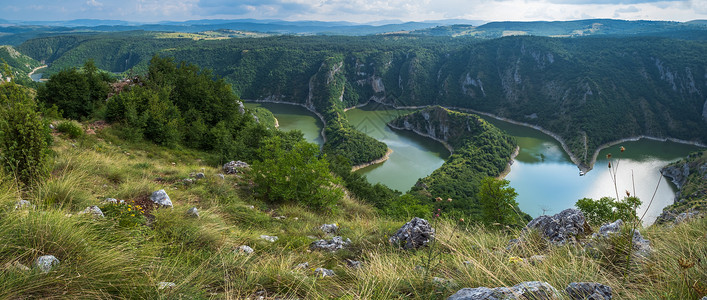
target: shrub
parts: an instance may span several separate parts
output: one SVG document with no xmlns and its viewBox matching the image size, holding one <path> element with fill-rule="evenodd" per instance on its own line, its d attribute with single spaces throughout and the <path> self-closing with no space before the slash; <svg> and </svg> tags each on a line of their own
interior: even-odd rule
<svg viewBox="0 0 707 300">
<path fill-rule="evenodd" d="M 36 104 L 32 100 L 25 89 L 13 83 L 0 85 L 0 162 L 7 173 L 11 174 L 22 183 L 29 184 L 48 175 L 49 156 L 52 139 L 47 122 L 39 115 Z"/>
<path fill-rule="evenodd" d="M 114 220 L 122 227 L 134 227 L 138 225 L 144 225 L 146 221 L 144 214 L 146 209 L 132 202 L 117 202 L 115 203 L 109 203 L 101 208 L 105 216 Z"/>
<path fill-rule="evenodd" d="M 78 122 L 74 121 L 63 121 L 57 125 L 56 129 L 58 132 L 66 134 L 68 137 L 74 139 L 79 137 L 83 135 L 84 133 L 82 126 Z"/>
<path fill-rule="evenodd" d="M 302 141 L 290 146 L 284 145 L 282 138 L 275 137 L 268 140 L 262 151 L 263 161 L 257 161 L 252 164 L 252 170 L 249 175 L 256 185 L 256 192 L 267 201 L 278 203 L 301 203 L 316 209 L 332 208 L 343 196 L 342 188 L 335 186 L 339 181 L 329 172 L 328 161 L 322 157 L 318 157 L 319 150 L 316 145 Z"/>
<path fill-rule="evenodd" d="M 599 225 L 619 219 L 626 221 L 633 221 L 637 220 L 636 209 L 642 203 L 637 197 L 626 197 L 620 201 L 615 201 L 615 199 L 611 197 L 603 197 L 599 200 L 595 200 L 590 198 L 584 198 L 577 201 L 574 205 L 582 212 L 589 223 L 593 225 Z"/>
</svg>

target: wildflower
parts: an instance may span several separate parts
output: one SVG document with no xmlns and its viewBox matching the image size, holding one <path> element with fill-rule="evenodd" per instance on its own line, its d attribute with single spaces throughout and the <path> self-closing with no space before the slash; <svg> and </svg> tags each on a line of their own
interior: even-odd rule
<svg viewBox="0 0 707 300">
<path fill-rule="evenodd" d="M 625 192 L 628 198 L 629 195 L 630 197 L 630 193 L 627 189 Z"/>
<path fill-rule="evenodd" d="M 464 219 L 462 218 L 459 219 L 460 222 L 464 222 Z"/>
<path fill-rule="evenodd" d="M 130 215 L 133 217 L 136 215 L 132 214 Z"/>
<path fill-rule="evenodd" d="M 439 217 L 440 215 L 439 214 L 435 214 L 435 217 Z"/>
<path fill-rule="evenodd" d="M 453 199 L 449 198 L 448 197 L 447 202 L 452 202 L 452 200 Z"/>
<path fill-rule="evenodd" d="M 625 150 L 624 146 L 621 146 L 620 149 L 621 152 L 624 152 Z"/>
<path fill-rule="evenodd" d="M 131 208 L 129 206 L 128 211 L 131 211 Z"/>
<path fill-rule="evenodd" d="M 611 168 L 611 162 L 608 163 L 608 168 Z"/>
<path fill-rule="evenodd" d="M 440 197 L 436 197 L 435 200 L 437 202 L 441 202 L 442 200 L 442 198 Z"/>
<path fill-rule="evenodd" d="M 523 259 L 519 257 L 513 256 L 509 258 L 509 262 L 512 263 L 519 263 L 523 261 Z"/>
<path fill-rule="evenodd" d="M 442 210 L 439 208 L 436 210 L 439 212 Z"/>
<path fill-rule="evenodd" d="M 607 154 L 606 157 L 607 159 L 611 159 L 612 155 L 611 154 Z"/>
</svg>

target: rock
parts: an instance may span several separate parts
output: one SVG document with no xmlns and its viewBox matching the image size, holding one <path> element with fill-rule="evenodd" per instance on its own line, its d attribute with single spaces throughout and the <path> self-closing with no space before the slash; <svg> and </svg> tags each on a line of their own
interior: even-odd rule
<svg viewBox="0 0 707 300">
<path fill-rule="evenodd" d="M 338 236 L 334 236 L 331 240 L 327 240 L 321 239 L 312 243 L 309 247 L 313 250 L 325 250 L 334 252 L 347 246 L 352 242 L 348 238 L 344 241 L 342 237 Z"/>
<path fill-rule="evenodd" d="M 275 218 L 273 219 L 279 220 L 283 220 L 287 218 L 286 216 L 277 216 L 272 218 Z"/>
<path fill-rule="evenodd" d="M 338 225 L 336 224 L 324 224 L 319 227 L 325 234 L 335 234 L 338 230 Z"/>
<path fill-rule="evenodd" d="M 249 246 L 245 245 L 241 245 L 237 250 L 239 253 L 250 254 L 254 253 L 254 249 L 253 249 Z"/>
<path fill-rule="evenodd" d="M 49 124 L 49 128 L 53 130 L 56 128 L 55 125 L 51 124 Z"/>
<path fill-rule="evenodd" d="M 572 282 L 567 287 L 565 291 L 568 295 L 570 299 L 575 300 L 608 300 L 612 299 L 612 291 L 611 287 L 597 283 L 591 282 Z"/>
<path fill-rule="evenodd" d="M 94 205 L 95 206 L 90 206 L 78 214 L 88 214 L 93 217 L 104 217 L 104 215 L 100 208 L 99 207 Z"/>
<path fill-rule="evenodd" d="M 506 251 L 510 251 L 511 250 L 520 243 L 520 240 L 518 239 L 511 239 L 511 241 L 510 239 L 506 248 L 505 247 Z"/>
<path fill-rule="evenodd" d="M 543 215 L 534 219 L 528 223 L 524 230 L 525 231 L 532 229 L 538 230 L 542 235 L 545 238 L 553 244 L 558 245 L 563 245 L 576 240 L 577 236 L 582 235 L 586 232 L 584 230 L 586 223 L 585 218 L 582 212 L 576 209 L 566 209 L 561 212 L 552 216 Z"/>
<path fill-rule="evenodd" d="M 118 200 L 114 198 L 107 198 L 102 202 L 107 204 L 109 203 L 112 204 L 122 204 L 126 201 L 122 200 Z"/>
<path fill-rule="evenodd" d="M 309 263 L 307 262 L 303 262 L 305 263 L 301 263 L 296 266 L 295 265 L 295 269 L 308 269 L 309 267 Z"/>
<path fill-rule="evenodd" d="M 346 259 L 347 265 L 352 268 L 355 269 L 361 268 L 362 264 L 360 261 L 350 260 L 351 259 Z"/>
<path fill-rule="evenodd" d="M 634 251 L 634 254 L 641 257 L 647 257 L 652 253 L 652 249 L 650 246 L 650 241 L 644 239 L 638 230 L 634 230 L 632 239 Z"/>
<path fill-rule="evenodd" d="M 542 300 L 559 299 L 560 296 L 557 290 L 546 282 L 532 281 L 521 283 L 509 288 L 507 287 L 489 288 L 485 287 L 471 288 L 465 288 L 460 290 L 448 298 L 448 300 L 491 300 L 514 299 L 525 299 Z"/>
<path fill-rule="evenodd" d="M 432 283 L 440 287 L 456 287 L 457 285 L 455 281 L 451 279 L 442 278 L 438 277 L 433 277 L 432 279 Z"/>
<path fill-rule="evenodd" d="M 633 230 L 632 243 L 633 243 L 634 255 L 641 257 L 645 257 L 649 256 L 652 252 L 652 248 L 650 246 L 650 241 L 644 239 L 638 230 Z M 621 227 L 623 227 L 624 223 L 620 218 L 614 222 L 605 224 L 600 227 L 599 232 L 592 235 L 592 239 L 608 238 L 610 235 L 620 233 Z"/>
<path fill-rule="evenodd" d="M 161 190 L 153 192 L 150 197 L 150 200 L 159 205 L 160 206 L 167 207 L 171 207 L 173 206 L 171 201 L 164 189 L 161 189 Z"/>
<path fill-rule="evenodd" d="M 199 213 L 197 208 L 195 207 L 191 207 L 186 213 L 187 216 L 190 217 L 199 218 Z"/>
<path fill-rule="evenodd" d="M 187 179 L 183 179 L 183 183 L 186 185 L 190 185 L 194 183 L 194 179 L 190 178 L 185 178 Z"/>
<path fill-rule="evenodd" d="M 675 217 L 675 219 L 674 223 L 676 224 L 680 224 L 698 216 L 699 215 L 699 211 L 697 211 L 693 209 L 694 210 L 689 210 L 691 211 L 681 213 Z"/>
<path fill-rule="evenodd" d="M 607 237 L 610 235 L 608 234 L 618 233 L 623 225 L 623 220 L 619 219 L 612 223 L 610 223 L 604 224 L 600 227 L 599 232 L 593 234 L 592 237 L 595 238 L 600 236 L 603 237 Z"/>
<path fill-rule="evenodd" d="M 34 207 L 34 205 L 32 205 L 30 201 L 26 200 L 18 200 L 15 205 L 15 209 L 25 209 L 25 208 L 29 209 Z"/>
<path fill-rule="evenodd" d="M 532 265 L 537 265 L 541 263 L 546 259 L 545 255 L 534 255 L 527 259 L 527 261 Z"/>
<path fill-rule="evenodd" d="M 55 256 L 51 255 L 45 255 L 38 258 L 37 258 L 35 262 L 35 266 L 40 269 L 43 273 L 48 273 L 53 267 L 57 266 L 61 263 L 60 262 Z"/>
<path fill-rule="evenodd" d="M 167 289 L 171 289 L 176 287 L 176 284 L 172 282 L 159 282 L 158 285 L 158 289 L 160 290 Z"/>
<path fill-rule="evenodd" d="M 223 169 L 226 174 L 234 174 L 241 173 L 243 169 L 248 169 L 249 167 L 250 166 L 246 163 L 241 161 L 232 161 L 225 164 L 224 163 Z"/>
<path fill-rule="evenodd" d="M 260 238 L 261 239 L 265 240 L 272 243 L 278 240 L 278 238 L 277 236 L 261 235 Z"/>
<path fill-rule="evenodd" d="M 201 172 L 197 173 L 196 172 L 195 178 L 197 179 L 201 179 L 205 178 L 205 174 Z"/>
<path fill-rule="evenodd" d="M 217 174 L 217 178 L 218 177 L 223 180 L 225 179 L 225 178 L 224 174 L 219 174 L 221 173 Z"/>
<path fill-rule="evenodd" d="M 324 277 L 328 277 L 335 276 L 335 274 L 333 270 L 322 268 L 318 268 L 314 271 L 317 276 Z"/>
<path fill-rule="evenodd" d="M 417 249 L 426 246 L 434 237 L 435 230 L 430 225 L 428 221 L 417 217 L 414 217 L 411 221 L 402 226 L 396 233 L 389 238 L 389 243 L 401 246 L 405 249 Z"/>
<path fill-rule="evenodd" d="M 30 268 L 17 261 L 15 261 L 11 263 L 9 262 L 4 265 L 4 269 L 7 270 L 11 270 L 23 272 L 32 270 Z"/>
</svg>

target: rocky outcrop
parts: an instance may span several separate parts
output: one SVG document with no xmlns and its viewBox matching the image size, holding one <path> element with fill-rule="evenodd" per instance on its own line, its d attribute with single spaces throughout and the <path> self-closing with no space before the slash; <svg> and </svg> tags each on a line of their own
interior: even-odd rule
<svg viewBox="0 0 707 300">
<path fill-rule="evenodd" d="M 448 298 L 448 300 L 500 300 L 523 299 L 545 300 L 560 299 L 560 294 L 556 289 L 546 282 L 534 281 L 523 282 L 511 287 L 505 287 L 489 288 L 485 287 L 471 288 L 465 288 L 460 290 Z"/>
<path fill-rule="evenodd" d="M 550 216 L 543 215 L 534 219 L 524 228 L 524 232 L 533 229 L 538 231 L 548 241 L 556 245 L 563 245 L 567 243 L 574 242 L 578 238 L 582 236 L 586 233 L 585 228 L 589 228 L 582 212 L 576 209 L 566 209 L 556 215 Z"/>
<path fill-rule="evenodd" d="M 249 164 L 246 163 L 239 160 L 240 161 L 231 161 L 225 164 L 224 163 L 223 169 L 226 174 L 235 174 L 242 173 L 242 172 L 250 167 Z"/>
<path fill-rule="evenodd" d="M 338 230 L 339 228 L 337 224 L 324 224 L 320 226 L 319 229 L 326 234 L 335 234 Z"/>
<path fill-rule="evenodd" d="M 640 232 L 633 228 L 632 242 L 633 246 L 633 255 L 640 257 L 645 257 L 649 256 L 652 252 L 652 248 L 650 246 L 650 241 L 644 239 Z M 593 234 L 592 238 L 596 240 L 597 239 L 608 238 L 612 235 L 620 233 L 621 229 L 624 225 L 624 223 L 620 218 L 614 222 L 605 224 L 601 226 L 598 233 Z"/>
<path fill-rule="evenodd" d="M 404 249 L 418 249 L 425 246 L 434 239 L 435 229 L 431 227 L 428 221 L 422 218 L 414 217 L 413 219 L 405 224 L 390 237 L 389 241 L 391 244 L 400 246 Z"/>
<path fill-rule="evenodd" d="M 671 179 L 678 189 L 673 204 L 665 208 L 661 214 L 656 220 L 656 224 L 678 223 L 695 216 L 699 216 L 701 211 L 707 210 L 707 205 L 705 205 L 707 198 L 707 151 L 701 151 L 689 155 L 687 158 L 671 164 L 661 169 L 662 175 Z"/>
</svg>

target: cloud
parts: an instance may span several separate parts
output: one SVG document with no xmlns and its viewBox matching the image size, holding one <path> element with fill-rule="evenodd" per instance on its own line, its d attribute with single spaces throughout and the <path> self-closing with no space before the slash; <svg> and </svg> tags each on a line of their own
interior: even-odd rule
<svg viewBox="0 0 707 300">
<path fill-rule="evenodd" d="M 103 5 L 104 4 L 95 0 L 87 0 L 85 4 L 91 7 L 102 7 Z"/>
<path fill-rule="evenodd" d="M 549 0 L 550 3 L 557 4 L 576 4 L 583 5 L 592 4 L 619 5 L 648 3 L 671 2 L 684 2 L 687 0 Z M 696 0 L 699 1 L 705 1 L 703 0 Z"/>
<path fill-rule="evenodd" d="M 633 6 L 628 6 L 630 7 L 621 8 L 614 11 L 619 14 L 622 13 L 635 13 L 640 11 L 637 7 Z"/>
</svg>

